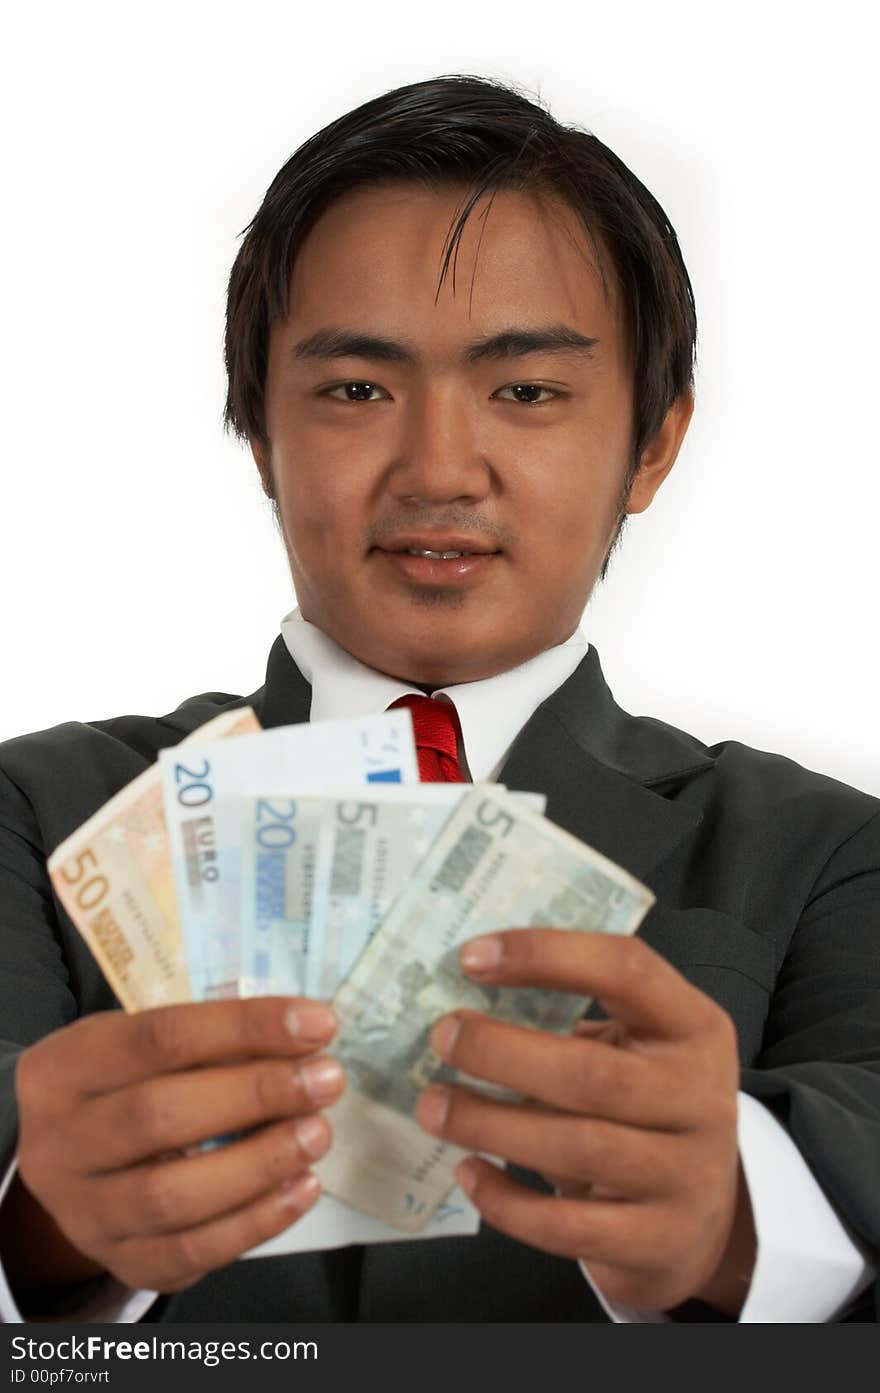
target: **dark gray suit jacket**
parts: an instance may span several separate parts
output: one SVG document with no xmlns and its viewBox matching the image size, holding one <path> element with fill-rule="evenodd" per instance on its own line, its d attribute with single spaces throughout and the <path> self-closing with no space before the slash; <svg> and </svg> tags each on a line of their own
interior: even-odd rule
<svg viewBox="0 0 880 1393">
<path fill-rule="evenodd" d="M 640 930 L 644 938 L 731 1014 L 738 1030 L 743 1090 L 762 1100 L 789 1131 L 833 1205 L 880 1265 L 880 800 L 770 754 L 728 741 L 712 747 L 659 721 L 631 716 L 615 705 L 592 648 L 574 673 L 535 713 L 519 735 L 499 778 L 510 787 L 545 792 L 549 817 L 647 882 L 658 898 Z M 191 698 L 166 717 L 125 716 L 88 724 L 70 723 L 0 744 L 0 1162 L 6 1166 L 16 1143 L 15 1063 L 23 1047 L 80 1016 L 116 1004 L 90 954 L 52 892 L 44 859 L 75 828 L 166 748 L 224 709 L 251 704 L 265 728 L 309 719 L 310 691 L 279 637 L 271 650 L 265 685 L 248 698 L 212 693 Z M 589 1321 L 606 1319 L 574 1262 L 551 1258 L 482 1226 L 480 1237 L 382 1245 L 234 1264 L 153 1308 L 147 1320 Z M 867 1292 L 847 1319 L 876 1320 L 877 1289 Z"/>
</svg>

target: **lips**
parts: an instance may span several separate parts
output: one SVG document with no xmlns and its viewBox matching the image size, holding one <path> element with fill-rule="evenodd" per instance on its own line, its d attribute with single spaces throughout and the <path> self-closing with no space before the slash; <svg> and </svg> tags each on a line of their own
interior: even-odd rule
<svg viewBox="0 0 880 1393">
<path fill-rule="evenodd" d="M 479 556 L 497 554 L 498 549 L 490 545 L 481 539 L 467 536 L 463 534 L 415 533 L 401 535 L 388 540 L 377 548 L 387 553 L 425 556 L 436 559 L 452 559 L 459 556 Z"/>
<path fill-rule="evenodd" d="M 463 550 L 435 551 L 436 550 L 413 548 L 408 548 L 406 554 L 413 556 L 420 556 L 437 560 L 444 560 L 457 559 L 474 553 Z"/>
<path fill-rule="evenodd" d="M 461 586 L 468 583 L 475 583 L 498 564 L 499 551 L 487 548 L 484 542 L 460 536 L 400 537 L 372 551 L 382 564 L 407 582 L 434 588 Z"/>
</svg>

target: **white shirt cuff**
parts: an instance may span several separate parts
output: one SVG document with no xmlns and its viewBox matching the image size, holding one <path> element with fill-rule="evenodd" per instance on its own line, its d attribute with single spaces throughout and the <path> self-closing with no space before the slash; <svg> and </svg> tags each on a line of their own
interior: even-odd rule
<svg viewBox="0 0 880 1393">
<path fill-rule="evenodd" d="M 108 1276 L 104 1281 L 90 1286 L 89 1293 L 74 1309 L 66 1304 L 62 1315 L 55 1312 L 44 1319 L 101 1323 L 133 1323 L 139 1321 L 160 1294 L 154 1291 L 132 1291 L 113 1278 Z M 24 1323 L 26 1319 L 20 1312 L 9 1285 L 0 1254 L 0 1323 Z M 13 1159 L 0 1186 L 0 1204 L 1 1206 L 17 1169 L 17 1159 Z"/>
<path fill-rule="evenodd" d="M 869 1285 L 876 1273 L 865 1249 L 844 1227 L 788 1133 L 763 1104 L 746 1093 L 738 1093 L 738 1132 L 739 1150 L 751 1202 L 757 1240 L 757 1257 L 748 1294 L 739 1317 L 739 1323 L 818 1323 L 833 1320 Z M 606 1313 L 616 1323 L 662 1323 L 670 1319 L 665 1313 L 632 1308 L 609 1302 L 594 1283 L 584 1262 L 580 1267 Z"/>
</svg>

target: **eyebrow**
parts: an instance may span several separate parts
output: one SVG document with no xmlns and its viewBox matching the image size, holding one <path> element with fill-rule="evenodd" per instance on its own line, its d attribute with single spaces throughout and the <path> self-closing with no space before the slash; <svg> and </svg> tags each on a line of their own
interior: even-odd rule
<svg viewBox="0 0 880 1393">
<path fill-rule="evenodd" d="M 594 357 L 593 349 L 600 343 L 598 338 L 585 336 L 565 325 L 560 324 L 537 328 L 511 327 L 467 345 L 462 356 L 466 363 L 503 360 L 541 353 Z M 336 328 L 322 328 L 295 344 L 290 357 L 324 360 L 346 357 L 355 357 L 375 361 L 416 366 L 420 363 L 418 354 L 405 343 L 370 334 Z"/>
</svg>

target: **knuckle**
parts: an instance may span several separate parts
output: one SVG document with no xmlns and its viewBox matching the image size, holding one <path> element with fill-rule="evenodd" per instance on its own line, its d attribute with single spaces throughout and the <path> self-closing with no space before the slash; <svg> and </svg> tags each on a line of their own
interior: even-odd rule
<svg viewBox="0 0 880 1393">
<path fill-rule="evenodd" d="M 274 1132 L 269 1139 L 262 1156 L 262 1182 L 265 1189 L 272 1188 L 291 1175 L 297 1173 L 305 1167 L 294 1122 Z"/>
<path fill-rule="evenodd" d="M 164 1007 L 140 1012 L 131 1018 L 139 1047 L 148 1059 L 154 1062 L 160 1070 L 173 1069 L 184 1063 L 187 1032 L 185 1013 L 176 1007 Z"/>
<path fill-rule="evenodd" d="M 462 1145 L 466 1146 L 470 1145 L 475 1133 L 479 1128 L 479 1116 L 475 1114 L 474 1100 L 472 1095 L 454 1088 L 450 1091 L 447 1109 L 442 1125 L 442 1135 L 455 1139 Z"/>
<path fill-rule="evenodd" d="M 637 985 L 644 981 L 652 970 L 654 960 L 650 949 L 642 940 L 634 936 L 626 936 L 614 940 L 619 946 L 619 971 L 629 984 Z"/>
<path fill-rule="evenodd" d="M 577 1174 L 583 1174 L 590 1179 L 594 1171 L 604 1172 L 607 1168 L 611 1149 L 607 1131 L 590 1120 L 575 1120 L 567 1130 L 567 1147 L 570 1164 Z"/>
<path fill-rule="evenodd" d="M 556 1222 L 555 1229 L 556 1252 L 565 1252 L 571 1256 L 582 1256 L 588 1259 L 591 1251 L 600 1236 L 594 1214 L 587 1203 L 579 1205 L 574 1212 L 568 1212 L 564 1223 Z"/>
<path fill-rule="evenodd" d="M 455 1024 L 455 1028 L 443 1051 L 442 1058 L 448 1063 L 454 1065 L 465 1059 L 473 1059 L 480 1043 L 480 1035 L 479 1026 L 475 1031 L 476 1018 L 467 1011 L 457 1011 L 451 1018 Z"/>
<path fill-rule="evenodd" d="M 171 1280 L 189 1285 L 202 1273 L 210 1269 L 211 1263 L 206 1251 L 205 1237 L 197 1230 L 189 1229 L 174 1234 L 168 1241 L 168 1264 Z"/>
<path fill-rule="evenodd" d="M 490 1224 L 499 1224 L 503 1219 L 505 1206 L 496 1186 L 491 1183 L 493 1177 L 485 1174 L 482 1167 L 478 1167 L 473 1188 L 469 1193 L 471 1198 L 480 1210 L 482 1217 Z"/>
<path fill-rule="evenodd" d="M 152 1167 L 139 1181 L 138 1186 L 139 1201 L 142 1211 L 144 1221 L 148 1229 L 163 1229 L 172 1226 L 178 1217 L 178 1206 L 177 1197 L 163 1166 Z"/>
<path fill-rule="evenodd" d="M 503 941 L 502 964 L 512 984 L 530 985 L 546 976 L 549 964 L 560 965 L 563 956 L 571 953 L 575 937 L 566 929 L 543 927 L 530 927 L 510 930 L 499 935 Z"/>
<path fill-rule="evenodd" d="M 292 1101 L 295 1089 L 293 1072 L 290 1068 L 273 1062 L 265 1062 L 253 1067 L 253 1092 L 257 1107 L 261 1115 L 267 1116 L 275 1115 Z"/>
<path fill-rule="evenodd" d="M 541 947 L 542 931 L 533 929 L 525 928 L 501 931 L 497 935 L 502 945 L 502 961 L 506 968 L 514 968 L 519 973 L 526 972 L 540 961 L 543 955 Z"/>
<path fill-rule="evenodd" d="M 270 1013 L 273 1003 L 259 999 L 244 999 L 234 1004 L 237 1008 L 236 1026 L 244 1051 L 248 1053 L 257 1053 L 265 1049 L 267 1041 L 272 1033 L 271 1024 L 277 1014 L 277 1008 Z"/>
<path fill-rule="evenodd" d="M 175 1139 L 173 1110 L 166 1090 L 157 1084 L 147 1083 L 136 1088 L 130 1097 L 128 1114 L 134 1136 L 149 1149 L 162 1149 Z"/>
<path fill-rule="evenodd" d="M 246 1231 L 242 1236 L 239 1251 L 245 1251 L 266 1241 L 286 1227 L 297 1217 L 293 1210 L 284 1211 L 278 1203 L 270 1202 L 256 1207 L 247 1220 Z"/>
<path fill-rule="evenodd" d="M 15 1088 L 20 1116 L 44 1111 L 48 1106 L 54 1092 L 50 1086 L 50 1072 L 46 1065 L 46 1052 L 41 1043 L 24 1051 L 19 1058 L 15 1072 Z"/>
<path fill-rule="evenodd" d="M 592 1041 L 589 1055 L 581 1060 L 574 1073 L 573 1085 L 578 1107 L 589 1108 L 606 1098 L 617 1096 L 621 1082 L 620 1078 L 621 1064 L 619 1052 L 612 1046 L 597 1046 Z"/>
</svg>

